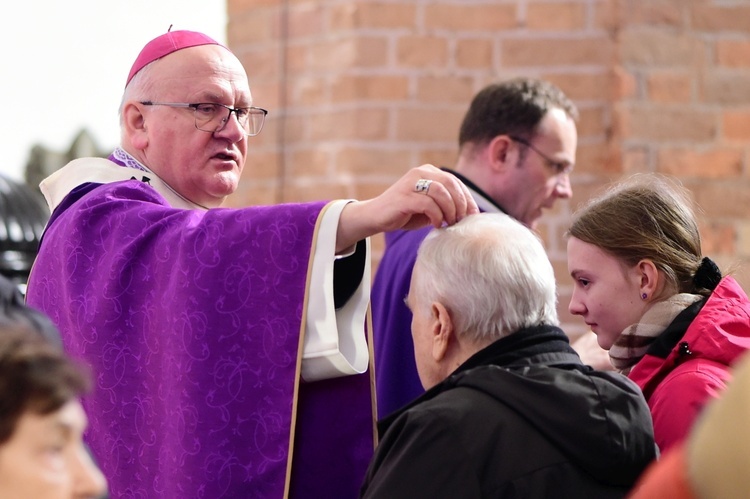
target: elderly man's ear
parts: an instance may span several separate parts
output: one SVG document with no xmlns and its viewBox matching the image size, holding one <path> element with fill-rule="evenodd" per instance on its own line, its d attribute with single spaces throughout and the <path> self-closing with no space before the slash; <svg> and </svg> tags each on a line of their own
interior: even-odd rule
<svg viewBox="0 0 750 499">
<path fill-rule="evenodd" d="M 122 111 L 123 127 L 127 136 L 127 141 L 137 149 L 144 149 L 148 141 L 147 129 L 145 116 L 143 110 L 143 105 L 135 102 L 127 102 Z"/>
<path fill-rule="evenodd" d="M 435 302 L 432 305 L 432 312 L 434 319 L 432 330 L 432 336 L 433 344 L 432 353 L 433 359 L 437 362 L 445 360 L 446 354 L 453 341 L 455 341 L 455 333 L 452 319 L 447 309 L 441 303 Z"/>
</svg>

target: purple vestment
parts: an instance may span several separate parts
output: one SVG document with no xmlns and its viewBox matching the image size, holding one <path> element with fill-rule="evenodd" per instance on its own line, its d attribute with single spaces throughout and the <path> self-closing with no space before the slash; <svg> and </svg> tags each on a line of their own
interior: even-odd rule
<svg viewBox="0 0 750 499">
<path fill-rule="evenodd" d="M 28 304 L 47 313 L 60 329 L 68 352 L 92 366 L 96 386 L 84 402 L 91 423 L 86 438 L 109 483 L 112 497 L 159 498 L 207 497 L 281 498 L 287 486 L 291 497 L 355 497 L 373 450 L 373 427 L 369 373 L 310 383 L 300 382 L 298 358 L 310 254 L 317 221 L 324 203 L 296 204 L 238 209 L 189 210 L 172 208 L 149 186 L 136 179 L 102 185 L 86 184 L 72 191 L 55 210 L 44 236 L 30 280 L 27 297 Z M 292 432 L 296 433 L 292 460 L 289 447 Z"/>
<path fill-rule="evenodd" d="M 372 289 L 372 299 L 373 330 L 376 368 L 378 413 L 380 417 L 385 417 L 423 394 L 424 390 L 417 370 L 411 328 L 412 315 L 404 300 L 408 293 L 419 246 L 432 229 L 431 226 L 411 231 L 393 231 L 385 234 L 386 247 L 375 277 Z"/>
</svg>

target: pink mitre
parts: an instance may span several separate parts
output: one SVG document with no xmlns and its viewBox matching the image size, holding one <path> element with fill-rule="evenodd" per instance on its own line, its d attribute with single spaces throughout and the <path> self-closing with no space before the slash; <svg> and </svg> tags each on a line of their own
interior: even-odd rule
<svg viewBox="0 0 750 499">
<path fill-rule="evenodd" d="M 213 44 L 223 46 L 222 44 L 202 33 L 184 30 L 170 31 L 157 37 L 146 44 L 139 54 L 134 63 L 127 78 L 126 87 L 131 80 L 143 67 L 152 62 L 176 51 L 187 48 L 196 46 Z"/>
</svg>

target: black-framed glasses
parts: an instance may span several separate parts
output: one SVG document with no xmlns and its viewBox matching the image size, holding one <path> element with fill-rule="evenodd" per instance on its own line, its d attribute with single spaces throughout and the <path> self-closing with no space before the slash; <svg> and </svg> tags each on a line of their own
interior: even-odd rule
<svg viewBox="0 0 750 499">
<path fill-rule="evenodd" d="M 516 136 L 507 136 L 512 140 L 528 147 L 536 153 L 545 161 L 547 165 L 555 171 L 556 175 L 570 174 L 575 166 L 568 162 L 563 162 L 554 160 L 539 150 L 526 139 Z"/>
<path fill-rule="evenodd" d="M 262 108 L 253 106 L 236 108 L 216 103 L 187 103 L 142 101 L 141 105 L 154 106 L 167 106 L 177 108 L 188 108 L 193 109 L 195 120 L 195 127 L 199 130 L 211 133 L 219 132 L 225 128 L 233 113 L 247 136 L 254 136 L 259 134 L 263 126 L 268 111 Z"/>
</svg>

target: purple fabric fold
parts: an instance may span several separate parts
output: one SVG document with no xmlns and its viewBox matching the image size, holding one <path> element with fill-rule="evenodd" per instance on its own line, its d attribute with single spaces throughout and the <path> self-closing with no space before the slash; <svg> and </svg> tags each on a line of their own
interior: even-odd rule
<svg viewBox="0 0 750 499">
<path fill-rule="evenodd" d="M 95 379 L 95 391 L 83 401 L 91 423 L 86 439 L 108 480 L 112 497 L 283 497 L 287 468 L 299 340 L 308 264 L 316 222 L 324 203 L 200 211 L 173 209 L 150 187 L 134 179 L 72 193 L 53 214 L 31 276 L 27 296 L 28 304 L 47 313 L 60 329 L 67 352 L 91 365 Z M 301 386 L 295 455 L 304 466 L 347 458 L 348 467 L 317 470 L 316 474 L 293 468 L 292 490 L 322 490 L 331 481 L 350 482 L 337 497 L 355 497 L 372 451 L 372 423 L 368 374 Z"/>
</svg>

